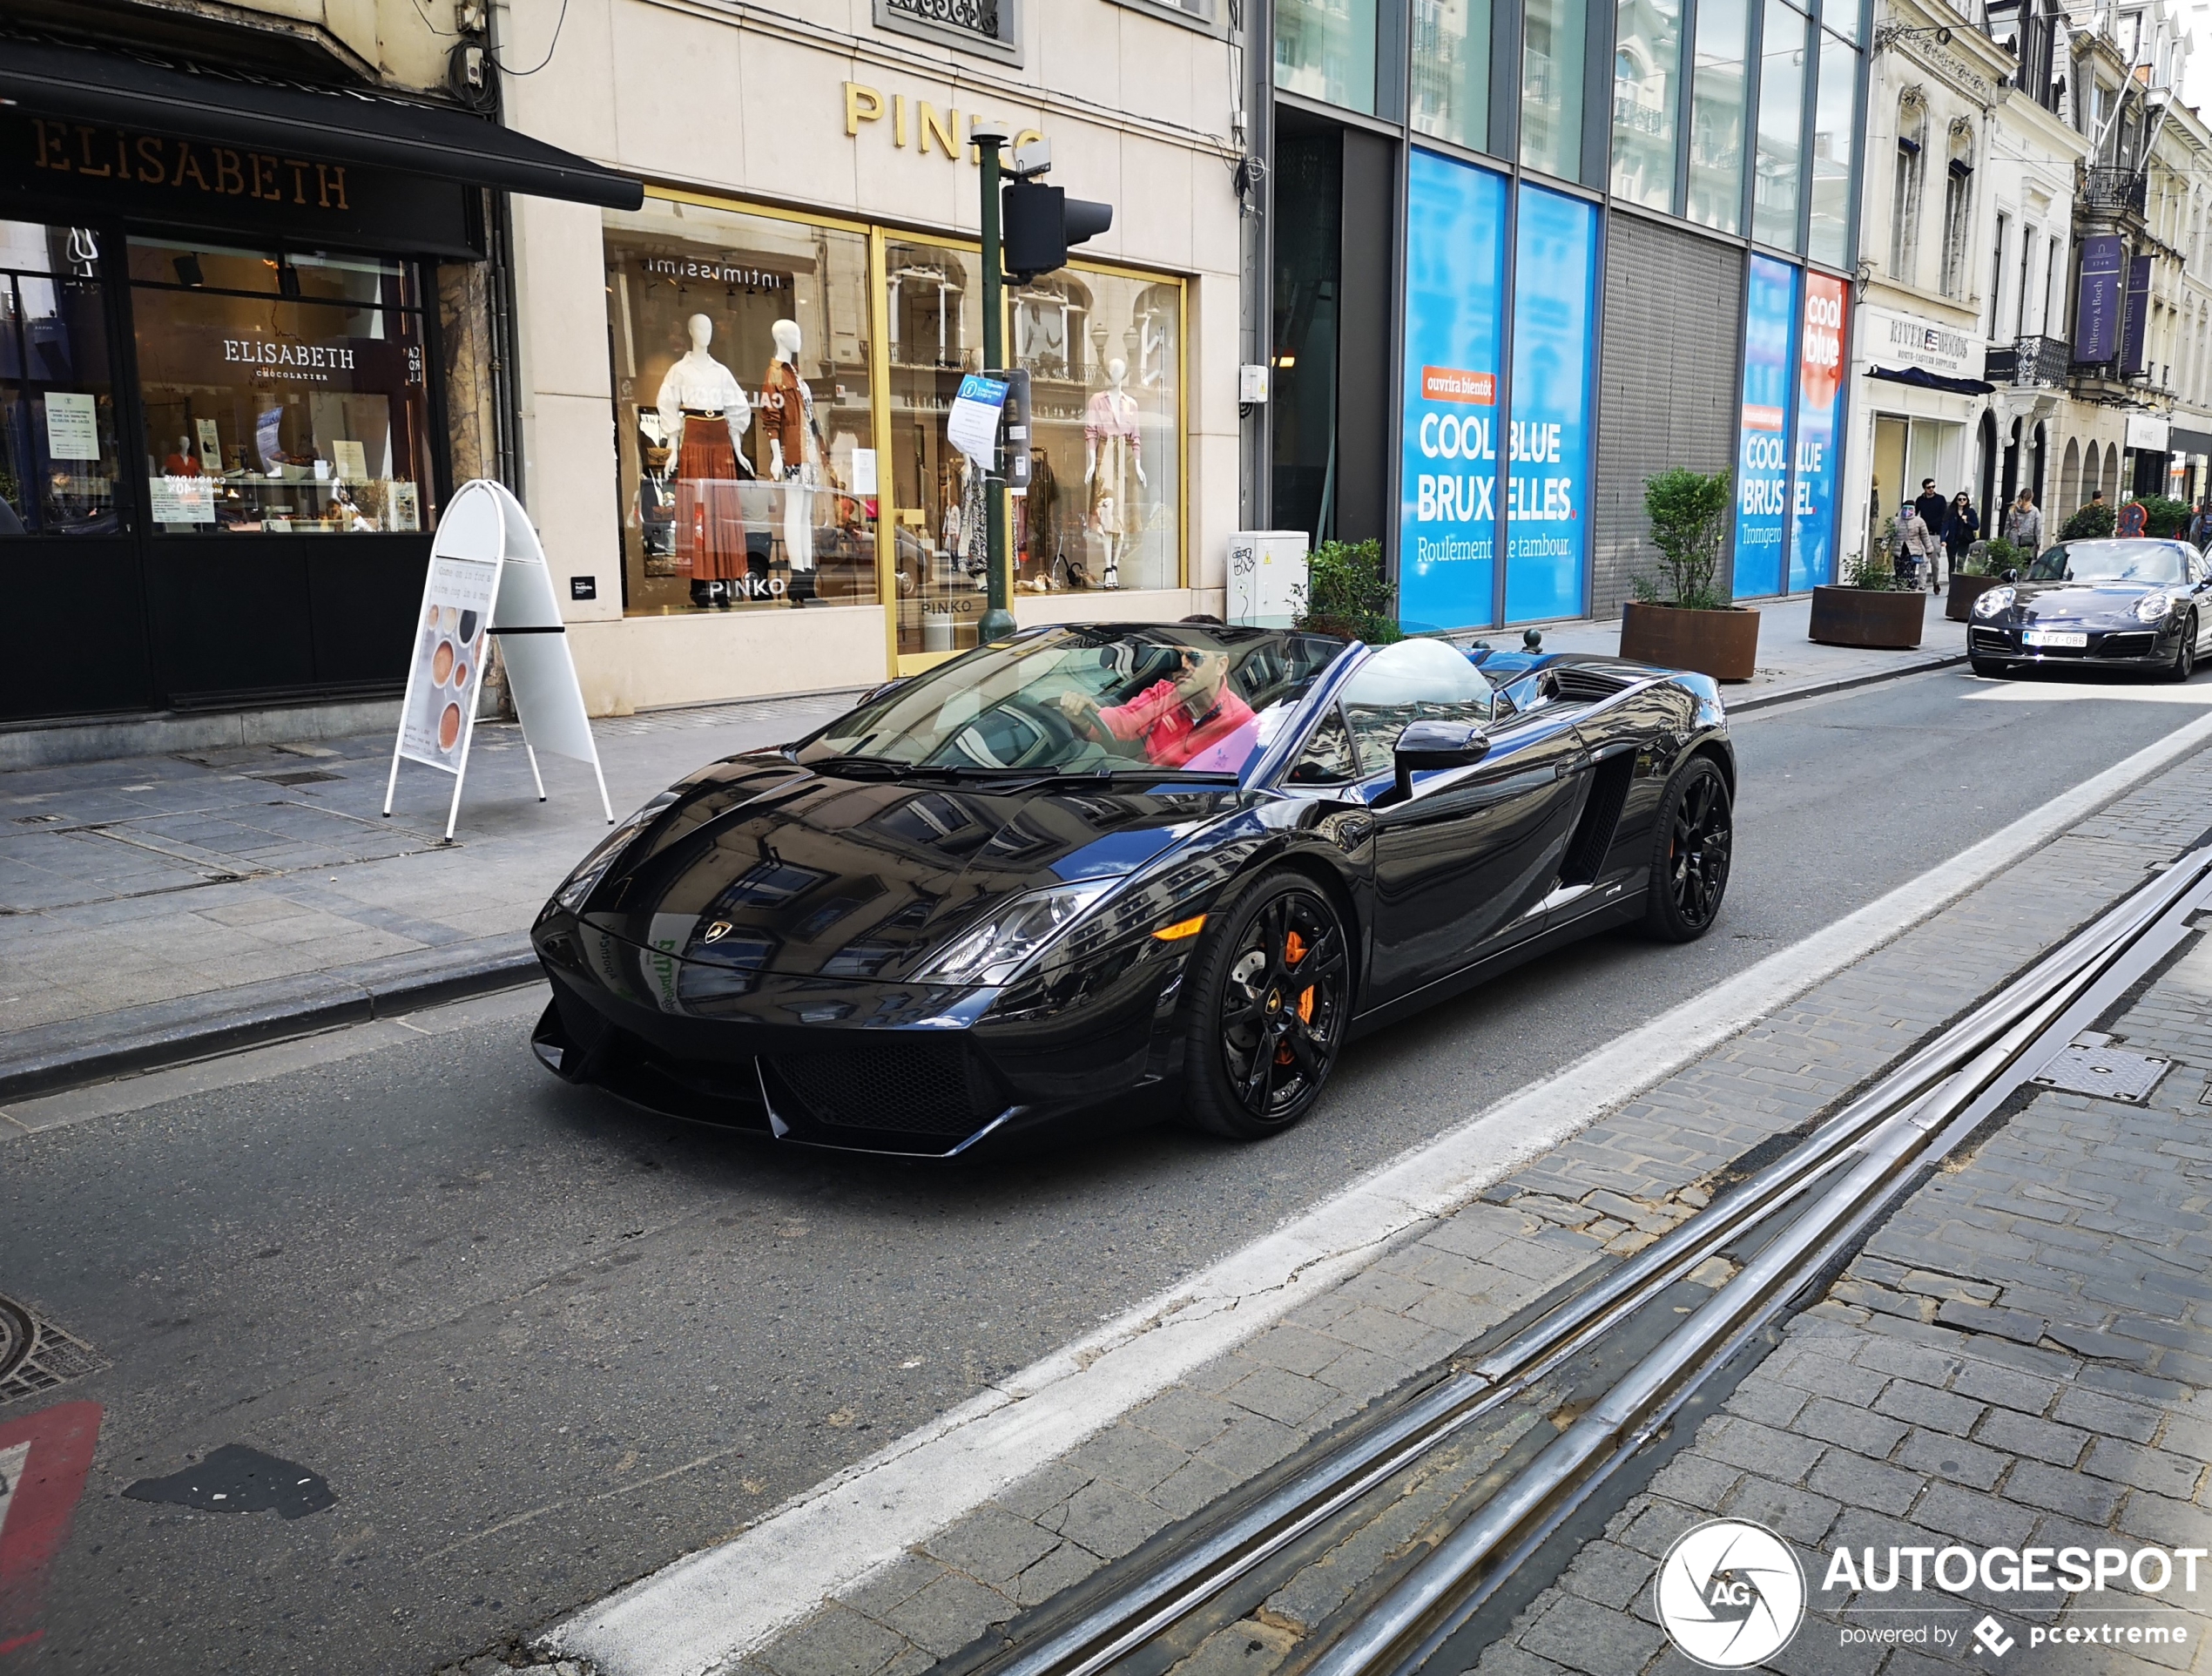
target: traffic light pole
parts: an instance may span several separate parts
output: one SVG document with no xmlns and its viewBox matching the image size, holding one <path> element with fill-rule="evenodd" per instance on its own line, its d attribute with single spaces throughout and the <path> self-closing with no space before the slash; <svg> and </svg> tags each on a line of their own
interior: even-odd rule
<svg viewBox="0 0 2212 1676">
<path fill-rule="evenodd" d="M 1001 205 L 1001 149 L 1006 136 L 986 123 L 977 125 L 971 133 L 981 155 L 983 347 L 984 368 L 995 370 L 1003 365 Z M 984 483 L 988 539 L 987 610 L 979 625 L 979 642 L 987 643 L 1011 636 L 1018 626 L 1010 611 L 1007 546 L 1007 512 L 1003 465 L 995 447 Z"/>
</svg>

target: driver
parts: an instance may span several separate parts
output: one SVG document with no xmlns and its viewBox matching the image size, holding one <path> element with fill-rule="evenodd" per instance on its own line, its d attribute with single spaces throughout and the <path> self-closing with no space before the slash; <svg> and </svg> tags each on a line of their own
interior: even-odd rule
<svg viewBox="0 0 2212 1676">
<path fill-rule="evenodd" d="M 1085 694 L 1072 691 L 1061 693 L 1058 703 L 1069 720 L 1103 743 L 1102 733 L 1119 740 L 1139 740 L 1149 761 L 1159 767 L 1181 767 L 1256 720 L 1252 710 L 1228 682 L 1230 666 L 1226 653 L 1180 647 L 1180 670 L 1173 678 L 1163 677 L 1124 704 L 1101 706 Z"/>
</svg>

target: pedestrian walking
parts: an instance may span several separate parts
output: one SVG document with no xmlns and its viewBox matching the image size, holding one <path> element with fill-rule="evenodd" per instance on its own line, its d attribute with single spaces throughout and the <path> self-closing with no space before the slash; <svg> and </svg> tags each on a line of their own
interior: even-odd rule
<svg viewBox="0 0 2212 1676">
<path fill-rule="evenodd" d="M 1938 490 L 1934 477 L 1922 479 L 1919 493 L 1914 503 L 1916 510 L 1932 533 L 1940 540 L 1947 523 L 1950 503 Z"/>
<path fill-rule="evenodd" d="M 2187 539 L 2202 550 L 2212 542 L 2212 497 L 2208 497 L 2200 503 L 2187 528 Z"/>
<path fill-rule="evenodd" d="M 1940 531 L 1947 561 L 1946 581 L 1966 558 L 1971 545 L 1980 537 L 1981 521 L 1967 490 L 1961 490 L 1946 509 L 1946 520 Z"/>
<path fill-rule="evenodd" d="M 2032 558 L 2040 547 L 2043 531 L 2042 518 L 2029 490 L 2022 490 L 2007 517 L 2005 524 L 2005 537 L 2027 558 Z"/>
<path fill-rule="evenodd" d="M 1924 576 L 1931 571 L 1941 550 L 1940 540 L 1921 513 L 1916 501 L 1903 503 L 1898 519 L 1898 551 L 1894 560 L 1898 576 L 1908 585 L 1917 588 Z"/>
</svg>

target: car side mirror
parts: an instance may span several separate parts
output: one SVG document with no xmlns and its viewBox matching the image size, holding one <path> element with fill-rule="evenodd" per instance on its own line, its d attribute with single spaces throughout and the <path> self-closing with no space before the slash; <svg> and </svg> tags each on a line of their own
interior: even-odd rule
<svg viewBox="0 0 2212 1676">
<path fill-rule="evenodd" d="M 2000 580 L 2008 584 L 2017 583 L 2020 579 L 2020 573 L 2016 568 L 2008 567 L 2001 573 Z"/>
<path fill-rule="evenodd" d="M 1400 734 L 1394 749 L 1397 801 L 1411 797 L 1413 773 L 1467 766 L 1480 761 L 1491 747 L 1489 735 L 1476 724 L 1436 720 L 1425 720 L 1410 723 Z"/>
</svg>

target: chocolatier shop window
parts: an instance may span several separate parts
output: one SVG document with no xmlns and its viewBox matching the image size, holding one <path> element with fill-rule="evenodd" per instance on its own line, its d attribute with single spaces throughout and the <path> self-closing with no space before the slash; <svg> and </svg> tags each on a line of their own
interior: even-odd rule
<svg viewBox="0 0 2212 1676">
<path fill-rule="evenodd" d="M 416 532 L 435 524 L 423 320 L 412 267 L 393 259 L 201 247 L 132 239 L 128 252 L 152 526 L 166 535 Z"/>
<path fill-rule="evenodd" d="M 116 504 L 120 456 L 102 293 L 100 240 L 90 230 L 0 220 L 0 536 L 117 535 L 122 528 Z"/>
<path fill-rule="evenodd" d="M 659 199 L 636 213 L 607 213 L 604 241 L 624 545 L 625 609 L 633 615 L 873 604 L 877 599 L 877 470 L 869 375 L 867 238 L 854 231 Z"/>
</svg>

